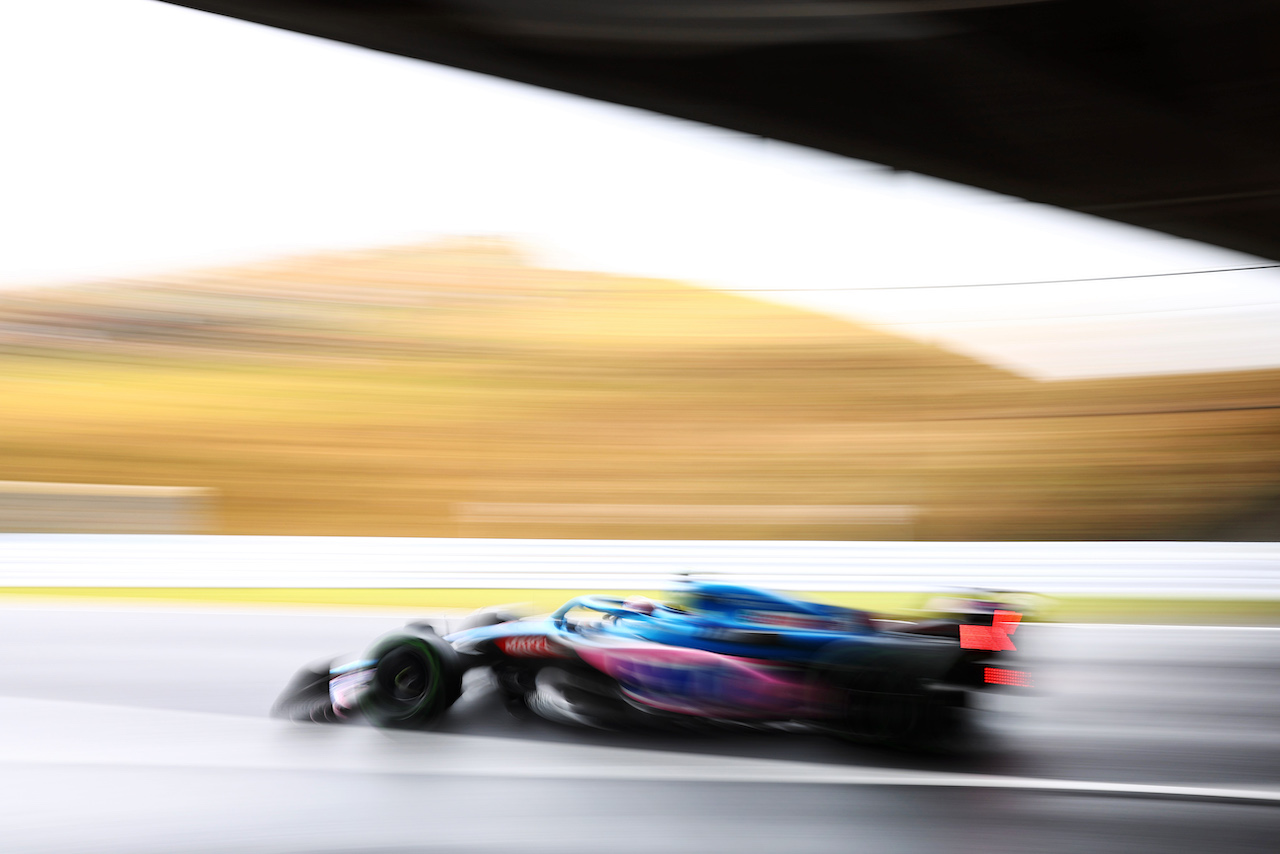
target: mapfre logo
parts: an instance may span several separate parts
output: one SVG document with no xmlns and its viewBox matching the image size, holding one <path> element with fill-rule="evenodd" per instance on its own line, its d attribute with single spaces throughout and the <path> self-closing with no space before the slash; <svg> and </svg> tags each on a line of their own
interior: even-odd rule
<svg viewBox="0 0 1280 854">
<path fill-rule="evenodd" d="M 501 638 L 496 641 L 497 646 L 508 656 L 523 658 L 553 658 L 564 657 L 558 648 L 545 637 L 532 635 Z"/>
</svg>

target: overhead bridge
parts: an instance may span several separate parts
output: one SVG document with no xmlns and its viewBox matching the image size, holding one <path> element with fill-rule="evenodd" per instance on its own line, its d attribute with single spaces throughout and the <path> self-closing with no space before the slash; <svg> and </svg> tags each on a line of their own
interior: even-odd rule
<svg viewBox="0 0 1280 854">
<path fill-rule="evenodd" d="M 1264 256 L 1280 257 L 1280 4 L 1242 0 L 606 0 L 182 0 L 184 5 L 391 53 L 440 63 L 821 149 Z"/>
</svg>

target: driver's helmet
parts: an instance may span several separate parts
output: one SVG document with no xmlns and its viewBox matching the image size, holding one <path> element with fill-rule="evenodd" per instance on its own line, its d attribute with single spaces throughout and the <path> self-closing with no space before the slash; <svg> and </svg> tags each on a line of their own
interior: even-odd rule
<svg viewBox="0 0 1280 854">
<path fill-rule="evenodd" d="M 657 603 L 653 600 L 644 596 L 634 595 L 625 599 L 622 605 L 624 609 L 645 615 L 651 615 L 657 607 Z"/>
</svg>

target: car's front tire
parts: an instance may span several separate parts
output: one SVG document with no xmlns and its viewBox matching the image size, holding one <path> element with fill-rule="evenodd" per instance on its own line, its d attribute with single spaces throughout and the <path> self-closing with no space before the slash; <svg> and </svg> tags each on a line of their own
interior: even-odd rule
<svg viewBox="0 0 1280 854">
<path fill-rule="evenodd" d="M 450 644 L 427 630 L 416 634 L 397 634 L 385 638 L 374 647 L 369 657 L 376 660 L 373 677 L 360 701 L 361 711 L 374 725 L 395 728 L 420 728 L 428 726 L 447 710 L 461 693 L 462 668 L 457 654 Z"/>
</svg>

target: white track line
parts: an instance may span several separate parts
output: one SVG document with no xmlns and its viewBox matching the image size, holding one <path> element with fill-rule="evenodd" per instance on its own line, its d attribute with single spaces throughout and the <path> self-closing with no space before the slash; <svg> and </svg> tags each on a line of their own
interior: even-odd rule
<svg viewBox="0 0 1280 854">
<path fill-rule="evenodd" d="M 1172 624 L 1092 623 L 1046 623 L 1027 623 L 1039 627 L 1082 629 L 1086 629 L 1102 627 L 1112 629 L 1145 629 L 1217 631 L 1280 631 L 1280 626 L 1232 625 Z"/>
</svg>

